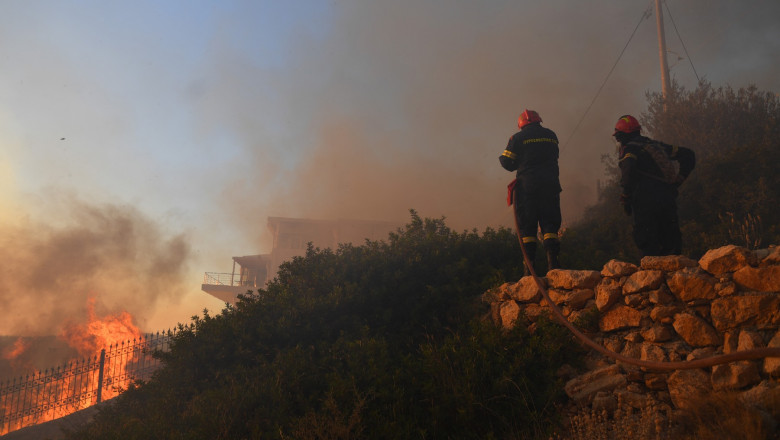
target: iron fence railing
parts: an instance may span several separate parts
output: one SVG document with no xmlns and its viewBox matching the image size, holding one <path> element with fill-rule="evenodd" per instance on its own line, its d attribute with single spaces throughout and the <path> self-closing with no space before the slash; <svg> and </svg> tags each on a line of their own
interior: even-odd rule
<svg viewBox="0 0 780 440">
<path fill-rule="evenodd" d="M 140 338 L 114 345 L 102 350 L 99 355 L 78 360 L 53 368 L 0 382 L 0 435 L 28 426 L 59 418 L 117 396 L 136 380 L 148 380 L 160 365 L 160 360 L 152 356 L 153 351 L 165 351 L 169 349 L 171 340 L 178 330 L 177 329 L 145 335 Z"/>
</svg>

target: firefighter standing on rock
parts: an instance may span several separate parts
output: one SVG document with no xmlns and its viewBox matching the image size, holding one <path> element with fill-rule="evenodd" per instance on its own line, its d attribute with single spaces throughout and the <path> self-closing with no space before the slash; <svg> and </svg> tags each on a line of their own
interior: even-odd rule
<svg viewBox="0 0 780 440">
<path fill-rule="evenodd" d="M 561 224 L 559 171 L 558 162 L 559 151 L 557 135 L 551 130 L 541 126 L 542 120 L 536 111 L 526 109 L 518 119 L 519 131 L 510 138 L 507 146 L 499 160 L 503 168 L 509 171 L 517 171 L 517 178 L 509 185 L 508 204 L 514 204 L 514 212 L 525 249 L 532 264 L 535 257 L 537 246 L 537 231 L 540 227 L 543 235 L 543 244 L 547 254 L 548 270 L 560 268 L 559 260 L 560 244 L 558 234 Z M 529 267 L 524 266 L 524 275 L 530 275 Z"/>
<path fill-rule="evenodd" d="M 621 203 L 627 215 L 633 215 L 633 235 L 635 243 L 643 256 L 677 255 L 681 253 L 682 238 L 678 218 L 676 202 L 679 187 L 695 167 L 695 153 L 688 148 L 669 145 L 640 135 L 641 127 L 636 118 L 630 115 L 624 115 L 617 121 L 613 135 L 619 148 L 619 166 L 621 173 L 620 185 L 622 189 Z"/>
</svg>

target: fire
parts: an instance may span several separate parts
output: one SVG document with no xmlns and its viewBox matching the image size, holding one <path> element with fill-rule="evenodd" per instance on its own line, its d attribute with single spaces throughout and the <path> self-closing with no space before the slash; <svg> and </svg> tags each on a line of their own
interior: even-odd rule
<svg viewBox="0 0 780 440">
<path fill-rule="evenodd" d="M 11 346 L 5 348 L 0 355 L 4 359 L 10 361 L 11 366 L 15 369 L 24 368 L 28 363 L 24 361 L 21 357 L 28 349 L 31 343 L 20 336 Z"/>
<path fill-rule="evenodd" d="M 128 312 L 123 311 L 115 315 L 110 314 L 99 319 L 96 316 L 94 309 L 95 298 L 89 298 L 87 306 L 87 312 L 88 318 L 86 324 L 69 324 L 60 332 L 60 337 L 83 356 L 90 356 L 100 352 L 104 348 L 141 337 L 141 332 L 133 323 L 132 317 Z"/>
<path fill-rule="evenodd" d="M 29 348 L 29 342 L 20 337 L 15 341 L 13 345 L 4 349 L 2 354 L 2 358 L 8 360 L 15 360 Z"/>
<path fill-rule="evenodd" d="M 70 323 L 58 335 L 87 359 L 72 360 L 69 365 L 77 364 L 75 369 L 36 371 L 26 377 L 24 383 L 35 392 L 0 395 L 0 414 L 9 415 L 12 410 L 18 412 L 20 408 L 48 408 L 40 412 L 27 411 L 27 415 L 9 424 L 0 424 L 0 435 L 15 429 L 56 419 L 93 405 L 96 401 L 95 396 L 100 394 L 100 400 L 107 400 L 116 396 L 129 385 L 132 378 L 128 373 L 128 366 L 133 364 L 135 358 L 134 343 L 143 339 L 140 330 L 134 325 L 132 316 L 126 311 L 97 318 L 94 310 L 95 300 L 90 298 L 87 304 L 87 321 L 83 323 Z M 2 356 L 7 359 L 15 359 L 27 350 L 29 343 L 20 337 L 14 345 L 3 351 Z M 94 372 L 87 375 L 77 373 L 85 370 Z M 100 350 L 105 350 L 103 357 Z M 98 375 L 98 370 L 105 374 Z"/>
</svg>

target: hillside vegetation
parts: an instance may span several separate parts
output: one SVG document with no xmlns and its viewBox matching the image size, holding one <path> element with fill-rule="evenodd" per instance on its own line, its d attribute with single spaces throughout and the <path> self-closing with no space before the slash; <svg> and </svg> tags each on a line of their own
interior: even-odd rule
<svg viewBox="0 0 780 440">
<path fill-rule="evenodd" d="M 518 325 L 505 332 L 484 318 L 490 308 L 479 300 L 484 292 L 521 277 L 520 249 L 513 231 L 507 229 L 453 232 L 442 219 L 422 219 L 412 210 L 410 223 L 384 241 L 330 250 L 308 249 L 306 256 L 282 265 L 275 281 L 214 316 L 193 317 L 194 329 L 178 333 L 170 353 L 160 354 L 166 364 L 151 381 L 132 388 L 101 410 L 90 425 L 68 435 L 72 439 L 347 439 L 351 438 L 426 439 L 464 438 L 547 439 L 560 422 L 558 410 L 566 398 L 557 372 L 563 364 L 578 365 L 582 351 L 563 327 L 544 319 L 534 326 Z M 707 249 L 732 243 L 752 248 L 780 241 L 780 179 L 777 174 L 780 132 L 777 95 L 750 88 L 735 91 L 703 83 L 692 92 L 676 87 L 664 114 L 659 95 L 648 94 L 648 111 L 640 118 L 649 136 L 695 149 L 699 162 L 679 198 L 685 253 L 696 259 Z M 599 201 L 563 237 L 562 262 L 565 268 L 599 269 L 610 259 L 639 262 L 630 234 L 630 220 L 619 207 L 614 156 L 604 160 L 610 180 Z"/>
<path fill-rule="evenodd" d="M 505 333 L 483 318 L 488 306 L 480 303 L 480 294 L 505 280 L 520 278 L 519 246 L 512 231 L 505 229 L 455 233 L 442 220 L 422 219 L 413 212 L 410 224 L 384 242 L 370 242 L 358 247 L 344 245 L 335 251 L 309 248 L 307 255 L 282 266 L 277 279 L 264 290 L 248 296 L 216 316 L 194 317 L 195 331 L 184 331 L 177 336 L 171 352 L 163 355 L 166 365 L 149 383 L 126 392 L 96 418 L 94 423 L 71 438 L 173 439 L 313 438 L 529 438 L 540 435 L 556 423 L 556 404 L 563 400 L 562 383 L 554 374 L 561 364 L 575 361 L 577 350 L 565 329 L 552 323 L 540 325 L 532 335 L 524 326 Z"/>
</svg>

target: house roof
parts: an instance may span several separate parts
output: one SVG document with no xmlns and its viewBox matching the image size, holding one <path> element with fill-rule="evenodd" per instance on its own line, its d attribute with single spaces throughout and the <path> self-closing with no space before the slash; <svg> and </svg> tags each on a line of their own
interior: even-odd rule
<svg viewBox="0 0 780 440">
<path fill-rule="evenodd" d="M 269 254 L 257 254 L 259 255 L 236 256 L 232 259 L 242 267 L 256 269 L 265 267 L 267 262 L 269 259 Z"/>
</svg>

